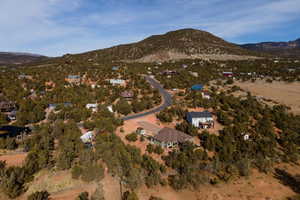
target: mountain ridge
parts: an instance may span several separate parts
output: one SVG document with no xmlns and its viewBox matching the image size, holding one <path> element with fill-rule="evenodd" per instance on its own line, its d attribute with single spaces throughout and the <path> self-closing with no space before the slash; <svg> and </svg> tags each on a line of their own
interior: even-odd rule
<svg viewBox="0 0 300 200">
<path fill-rule="evenodd" d="M 300 57 L 300 38 L 298 38 L 298 39 L 286 42 L 270 42 L 251 43 L 239 45 L 243 48 L 247 48 L 246 49 L 259 52 L 270 53 L 278 56 L 293 57 Z"/>
<path fill-rule="evenodd" d="M 0 52 L 0 64 L 16 64 L 16 65 L 20 64 L 24 64 L 32 62 L 40 61 L 45 59 L 49 57 L 47 57 L 42 55 L 30 53 L 20 52 Z"/>
</svg>

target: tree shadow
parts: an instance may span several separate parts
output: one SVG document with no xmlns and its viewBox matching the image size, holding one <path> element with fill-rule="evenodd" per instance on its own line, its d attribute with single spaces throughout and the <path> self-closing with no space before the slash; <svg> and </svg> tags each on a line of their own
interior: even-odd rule
<svg viewBox="0 0 300 200">
<path fill-rule="evenodd" d="M 289 187 L 296 193 L 300 194 L 300 175 L 293 176 L 287 172 L 281 169 L 276 168 L 275 171 L 274 177 L 279 180 L 282 184 Z"/>
</svg>

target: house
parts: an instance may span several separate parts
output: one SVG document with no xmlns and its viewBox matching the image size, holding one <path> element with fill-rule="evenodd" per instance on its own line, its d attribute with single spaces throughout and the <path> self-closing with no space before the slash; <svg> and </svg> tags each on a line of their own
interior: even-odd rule
<svg viewBox="0 0 300 200">
<path fill-rule="evenodd" d="M 191 90 L 195 91 L 199 91 L 203 90 L 203 85 L 199 84 L 195 84 L 197 85 L 193 85 L 191 88 Z"/>
<path fill-rule="evenodd" d="M 173 70 L 163 70 L 165 71 L 161 72 L 161 75 L 173 75 L 178 74 L 178 72 Z"/>
<path fill-rule="evenodd" d="M 118 66 L 113 66 L 112 69 L 114 71 L 116 71 L 120 69 L 120 67 Z"/>
<path fill-rule="evenodd" d="M 74 104 L 67 102 L 64 103 L 60 104 L 62 103 L 58 104 L 54 103 L 52 104 L 48 104 L 48 108 L 51 110 L 53 110 L 57 108 L 57 106 L 61 106 L 60 105 L 64 107 L 70 107 Z"/>
<path fill-rule="evenodd" d="M 97 103 L 95 104 L 86 104 L 86 108 L 89 109 L 93 110 L 91 111 L 93 112 L 97 112 L 98 108 L 98 104 Z"/>
<path fill-rule="evenodd" d="M 224 72 L 222 73 L 224 77 L 226 77 L 230 78 L 234 76 L 233 72 Z"/>
<path fill-rule="evenodd" d="M 191 112 L 187 113 L 187 114 L 186 118 L 189 123 L 198 128 L 202 128 L 205 129 L 209 128 L 214 127 L 214 122 L 212 114 L 208 111 L 203 111 L 205 112 Z"/>
<path fill-rule="evenodd" d="M 161 129 L 155 136 L 151 138 L 151 140 L 154 144 L 158 144 L 164 147 L 170 148 L 175 147 L 179 144 L 192 140 L 192 137 L 180 131 L 173 129 L 165 127 L 166 128 Z"/>
<path fill-rule="evenodd" d="M 0 111 L 3 112 L 9 112 L 13 111 L 16 107 L 16 104 L 14 102 L 10 101 L 1 101 L 0 104 Z"/>
<path fill-rule="evenodd" d="M 126 99 L 132 99 L 134 95 L 133 91 L 127 91 L 129 90 L 121 92 L 120 96 Z"/>
<path fill-rule="evenodd" d="M 202 98 L 204 99 L 208 99 L 209 100 L 211 98 L 209 92 L 208 91 L 204 91 L 200 94 L 202 94 Z"/>
<path fill-rule="evenodd" d="M 18 77 L 18 79 L 32 79 L 32 76 L 23 74 L 20 74 Z"/>
<path fill-rule="evenodd" d="M 121 85 L 125 84 L 125 80 L 119 79 L 111 79 L 109 80 L 110 84 L 115 85 Z"/>
<path fill-rule="evenodd" d="M 48 104 L 48 108 L 51 110 L 57 109 L 56 108 L 58 104 Z"/>
<path fill-rule="evenodd" d="M 243 137 L 244 141 L 246 141 L 250 139 L 250 138 L 249 134 L 244 134 Z"/>
<path fill-rule="evenodd" d="M 68 78 L 67 76 L 66 81 L 72 84 L 80 84 L 81 83 L 81 79 L 80 75 L 68 75 Z"/>
<path fill-rule="evenodd" d="M 196 72 L 189 71 L 189 72 L 192 76 L 197 77 L 200 75 Z"/>
<path fill-rule="evenodd" d="M 187 67 L 188 69 L 188 65 L 184 64 L 182 64 L 182 68 L 186 69 Z"/>
<path fill-rule="evenodd" d="M 112 113 L 114 113 L 113 108 L 112 106 L 107 106 L 108 111 Z"/>
<path fill-rule="evenodd" d="M 80 138 L 83 143 L 91 143 L 93 138 L 93 133 L 94 132 L 90 131 L 86 133 L 81 136 Z"/>
<path fill-rule="evenodd" d="M 16 118 L 17 111 L 15 110 L 11 111 L 7 116 L 7 117 L 9 121 L 13 121 L 17 119 Z"/>
</svg>

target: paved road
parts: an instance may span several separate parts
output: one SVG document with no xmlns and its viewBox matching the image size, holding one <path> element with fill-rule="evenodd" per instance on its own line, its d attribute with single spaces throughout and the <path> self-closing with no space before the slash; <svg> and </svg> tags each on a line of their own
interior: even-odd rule
<svg viewBox="0 0 300 200">
<path fill-rule="evenodd" d="M 142 117 L 158 112 L 159 112 L 172 105 L 172 96 L 162 87 L 160 83 L 159 83 L 155 80 L 152 78 L 148 76 L 145 76 L 145 79 L 150 83 L 153 88 L 158 89 L 163 99 L 163 101 L 164 103 L 160 106 L 153 109 L 149 111 L 133 115 L 127 116 L 120 118 L 125 121 Z"/>
</svg>

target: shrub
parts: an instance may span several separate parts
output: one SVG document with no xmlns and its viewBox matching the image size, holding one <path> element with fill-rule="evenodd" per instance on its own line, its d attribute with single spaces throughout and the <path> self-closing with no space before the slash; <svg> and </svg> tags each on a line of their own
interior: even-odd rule
<svg viewBox="0 0 300 200">
<path fill-rule="evenodd" d="M 39 191 L 41 192 L 36 192 L 32 194 L 29 196 L 28 196 L 27 200 L 48 200 L 50 195 L 47 191 Z"/>
<path fill-rule="evenodd" d="M 139 200 L 138 197 L 135 192 L 131 192 L 127 191 L 123 194 L 122 199 L 123 200 Z"/>
<path fill-rule="evenodd" d="M 81 177 L 82 172 L 82 168 L 77 165 L 73 167 L 71 172 L 73 180 L 74 179 L 79 179 L 80 175 Z"/>
<path fill-rule="evenodd" d="M 89 196 L 88 192 L 84 192 L 80 193 L 78 197 L 77 196 L 76 200 L 89 200 Z"/>
<path fill-rule="evenodd" d="M 139 136 L 135 133 L 131 133 L 131 134 L 126 135 L 126 140 L 131 141 L 129 142 L 133 142 L 137 141 L 138 137 Z"/>
<path fill-rule="evenodd" d="M 154 149 L 154 153 L 159 154 L 159 155 L 163 153 L 164 151 L 164 150 L 161 146 L 157 145 Z"/>
<path fill-rule="evenodd" d="M 152 144 L 148 144 L 146 148 L 146 151 L 151 154 L 151 152 L 152 154 L 154 150 L 154 146 Z"/>
<path fill-rule="evenodd" d="M 102 165 L 98 164 L 89 164 L 88 166 L 84 167 L 82 172 L 81 179 L 86 182 L 90 182 L 96 180 L 101 180 L 104 176 L 104 169 Z"/>
</svg>

